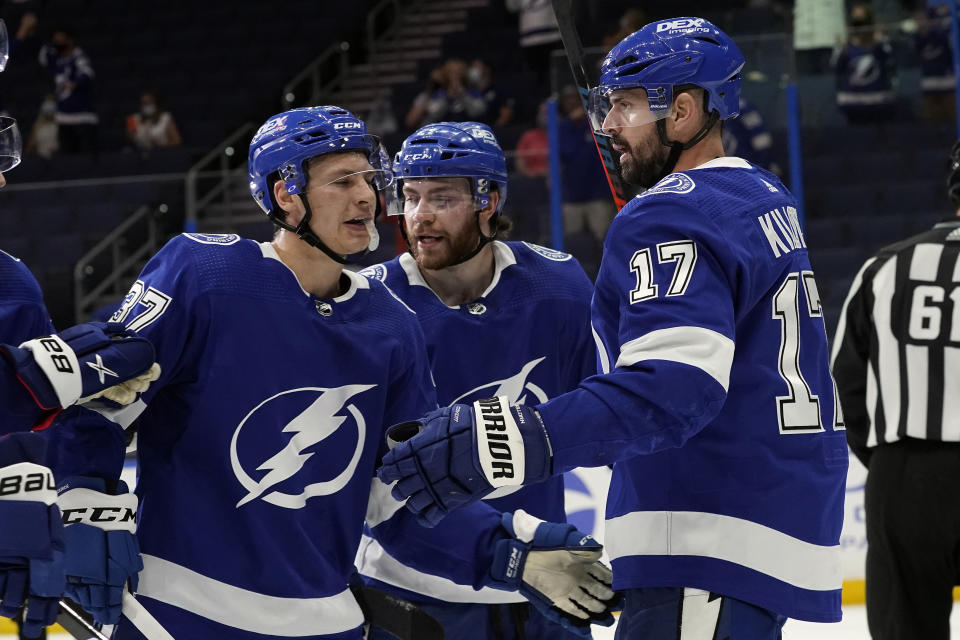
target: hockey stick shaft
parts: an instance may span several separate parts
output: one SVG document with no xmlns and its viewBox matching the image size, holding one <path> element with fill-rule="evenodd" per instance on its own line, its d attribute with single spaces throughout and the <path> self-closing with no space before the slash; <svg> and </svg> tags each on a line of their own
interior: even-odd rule
<svg viewBox="0 0 960 640">
<path fill-rule="evenodd" d="M 106 636 L 89 623 L 71 604 L 61 599 L 58 608 L 59 610 L 56 621 L 62 627 L 72 636 L 77 640 L 108 640 Z"/>
<path fill-rule="evenodd" d="M 148 640 L 175 640 L 166 630 L 129 591 L 125 589 L 123 595 L 122 610 L 123 614 L 144 636 Z"/>
<path fill-rule="evenodd" d="M 571 0 L 551 0 L 566 55 L 585 110 L 587 108 L 590 85 L 585 65 L 583 48 L 575 25 L 571 8 Z M 591 126 L 592 133 L 598 153 L 603 164 L 608 184 L 618 210 L 625 205 L 628 191 L 619 173 L 610 139 L 605 136 L 598 136 Z"/>
</svg>

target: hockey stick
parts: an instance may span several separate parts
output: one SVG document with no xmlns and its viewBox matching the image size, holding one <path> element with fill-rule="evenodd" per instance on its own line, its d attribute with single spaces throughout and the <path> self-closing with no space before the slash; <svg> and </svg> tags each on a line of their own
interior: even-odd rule
<svg viewBox="0 0 960 640">
<path fill-rule="evenodd" d="M 402 640 L 444 640 L 444 629 L 433 617 L 411 602 L 371 587 L 354 585 L 350 587 L 363 610 L 366 622 L 371 626 L 385 631 Z"/>
<path fill-rule="evenodd" d="M 143 635 L 148 640 L 175 640 L 166 630 L 149 612 L 141 603 L 137 601 L 129 591 L 125 588 L 123 593 L 122 610 L 123 614 Z"/>
<path fill-rule="evenodd" d="M 106 635 L 103 634 L 87 621 L 80 612 L 76 610 L 72 604 L 64 600 L 59 600 L 59 611 L 56 621 L 72 636 L 77 640 L 108 640 Z"/>
<path fill-rule="evenodd" d="M 583 48 L 574 21 L 571 9 L 571 0 L 551 0 L 566 55 L 584 107 L 588 109 L 588 95 L 591 88 L 585 66 Z M 625 205 L 630 191 L 622 180 L 609 137 L 596 134 L 591 128 L 598 153 L 603 163 L 607 181 L 618 209 Z"/>
</svg>

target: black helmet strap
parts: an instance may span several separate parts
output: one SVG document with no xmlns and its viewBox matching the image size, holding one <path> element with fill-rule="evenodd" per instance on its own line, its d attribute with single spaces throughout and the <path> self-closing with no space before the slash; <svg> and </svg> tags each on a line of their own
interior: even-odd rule
<svg viewBox="0 0 960 640">
<path fill-rule="evenodd" d="M 677 141 L 670 141 L 667 135 L 665 119 L 661 119 L 657 121 L 657 131 L 661 144 L 670 148 L 670 152 L 664 165 L 654 183 L 655 184 L 671 173 L 672 173 L 682 152 L 691 148 L 701 141 L 710 131 L 719 119 L 719 113 L 715 110 L 710 113 L 706 121 L 692 138 L 688 142 L 684 143 Z"/>
</svg>

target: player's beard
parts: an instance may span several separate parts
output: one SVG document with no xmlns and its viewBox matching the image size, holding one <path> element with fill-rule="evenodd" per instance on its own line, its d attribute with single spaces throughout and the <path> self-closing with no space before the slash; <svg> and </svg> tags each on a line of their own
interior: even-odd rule
<svg viewBox="0 0 960 640">
<path fill-rule="evenodd" d="M 667 161 L 670 148 L 660 143 L 658 137 L 648 137 L 633 145 L 629 144 L 625 139 L 613 136 L 612 143 L 628 149 L 628 159 L 621 163 L 621 175 L 626 182 L 644 189 L 648 189 L 658 182 L 662 171 Z"/>
<path fill-rule="evenodd" d="M 443 269 L 452 266 L 457 263 L 464 257 L 476 249 L 480 241 L 480 233 L 474 216 L 462 228 L 444 233 L 444 240 L 439 246 L 428 254 L 418 251 L 417 246 L 416 234 L 409 235 L 410 241 L 410 251 L 420 268 L 435 270 Z M 428 227 L 416 230 L 420 233 L 430 235 L 431 229 Z"/>
</svg>

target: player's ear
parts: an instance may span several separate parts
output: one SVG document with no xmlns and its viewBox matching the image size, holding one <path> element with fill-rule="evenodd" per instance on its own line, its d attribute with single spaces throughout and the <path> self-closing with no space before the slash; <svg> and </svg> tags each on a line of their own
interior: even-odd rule
<svg viewBox="0 0 960 640">
<path fill-rule="evenodd" d="M 285 183 L 281 180 L 276 180 L 273 186 L 273 192 L 274 198 L 279 207 L 287 214 L 285 219 L 285 223 L 295 226 L 299 223 L 305 212 L 302 202 L 299 195 L 292 195 L 287 191 Z"/>
<path fill-rule="evenodd" d="M 493 231 L 490 227 L 490 221 L 498 207 L 500 198 L 499 193 L 495 188 L 490 191 L 490 199 L 489 204 L 480 211 L 479 218 L 481 228 L 485 235 L 489 235 Z"/>
</svg>

